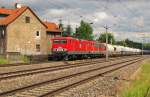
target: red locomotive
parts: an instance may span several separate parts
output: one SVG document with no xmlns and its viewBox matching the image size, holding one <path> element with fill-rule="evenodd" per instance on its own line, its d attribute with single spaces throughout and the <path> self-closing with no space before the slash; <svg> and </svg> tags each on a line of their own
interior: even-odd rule
<svg viewBox="0 0 150 97">
<path fill-rule="evenodd" d="M 64 58 L 65 60 L 72 59 L 90 57 L 95 57 L 102 56 L 104 54 L 105 50 L 106 49 L 105 44 L 96 42 L 96 41 L 81 40 L 76 38 L 70 37 L 59 37 L 52 39 L 52 54 L 56 60 L 56 58 L 58 59 L 62 59 Z"/>
</svg>

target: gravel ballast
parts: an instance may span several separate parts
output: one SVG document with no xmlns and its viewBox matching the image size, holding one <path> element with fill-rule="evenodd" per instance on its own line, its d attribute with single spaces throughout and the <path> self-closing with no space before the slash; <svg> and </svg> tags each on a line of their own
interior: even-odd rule
<svg viewBox="0 0 150 97">
<path fill-rule="evenodd" d="M 106 76 L 96 78 L 96 79 L 89 82 L 76 87 L 70 89 L 59 94 L 55 95 L 55 97 L 119 97 L 118 94 L 120 90 L 120 89 L 122 86 L 122 84 L 127 82 L 128 84 L 131 80 L 131 77 L 134 73 L 135 72 L 138 70 L 143 61 L 133 64 L 121 69 L 109 74 L 105 75 Z"/>
<path fill-rule="evenodd" d="M 108 64 L 104 63 L 106 64 L 101 63 L 97 64 L 93 65 L 95 64 L 88 66 L 78 67 L 67 69 L 57 71 L 49 72 L 38 74 L 30 75 L 22 77 L 12 78 L 14 79 L 1 80 L 0 83 L 1 84 L 0 87 L 0 92 L 2 92 L 18 88 L 34 84 L 49 80 L 64 76 L 73 74 L 87 70 L 89 70 L 93 68 L 93 69 L 96 68 L 106 65 L 110 64 L 110 62 L 106 63 Z M 112 62 L 114 63 L 118 63 L 120 61 L 122 60 L 120 60 L 116 62 Z"/>
</svg>

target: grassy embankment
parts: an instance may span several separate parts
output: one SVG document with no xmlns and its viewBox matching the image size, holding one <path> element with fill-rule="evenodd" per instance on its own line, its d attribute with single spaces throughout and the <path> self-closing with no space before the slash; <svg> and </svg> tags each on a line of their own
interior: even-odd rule
<svg viewBox="0 0 150 97">
<path fill-rule="evenodd" d="M 0 64 L 8 64 L 15 63 L 15 61 L 9 60 L 5 58 L 1 57 L 0 58 Z M 30 63 L 30 61 L 29 57 L 25 56 L 20 56 L 20 60 L 19 58 L 20 63 Z"/>
<path fill-rule="evenodd" d="M 145 93 L 146 94 L 148 89 L 150 86 L 150 60 L 148 61 L 147 61 L 144 63 L 143 64 L 141 68 L 141 69 L 140 73 L 139 73 L 137 78 L 132 82 L 131 81 L 130 86 L 126 87 L 123 91 L 122 90 L 121 97 L 145 97 Z"/>
<path fill-rule="evenodd" d="M 8 64 L 9 62 L 7 59 L 0 57 L 0 64 Z"/>
</svg>

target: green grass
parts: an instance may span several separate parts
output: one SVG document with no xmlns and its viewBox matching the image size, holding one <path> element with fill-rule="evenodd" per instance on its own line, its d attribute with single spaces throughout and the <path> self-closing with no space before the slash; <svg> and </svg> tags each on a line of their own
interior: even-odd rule
<svg viewBox="0 0 150 97">
<path fill-rule="evenodd" d="M 30 63 L 30 61 L 29 57 L 25 56 L 20 56 L 20 59 L 25 63 Z"/>
<path fill-rule="evenodd" d="M 9 61 L 7 59 L 3 58 L 0 57 L 0 64 L 9 64 Z"/>
<path fill-rule="evenodd" d="M 150 87 L 150 61 L 146 61 L 148 62 L 145 62 L 142 66 L 141 70 L 138 76 L 138 79 L 137 79 L 132 82 L 131 82 L 130 86 L 124 89 L 121 94 L 121 97 L 144 97 L 146 93 L 148 88 Z"/>
</svg>

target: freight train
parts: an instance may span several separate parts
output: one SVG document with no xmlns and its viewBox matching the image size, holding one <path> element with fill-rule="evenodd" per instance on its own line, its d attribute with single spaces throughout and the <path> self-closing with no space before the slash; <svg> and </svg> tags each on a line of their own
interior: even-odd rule
<svg viewBox="0 0 150 97">
<path fill-rule="evenodd" d="M 105 56 L 106 50 L 106 43 L 100 43 L 96 41 L 92 41 L 79 39 L 71 37 L 57 37 L 53 39 L 52 40 L 52 54 L 53 58 L 58 59 L 62 59 L 67 60 L 72 59 L 85 58 L 89 58 L 96 57 Z M 141 50 L 139 49 L 132 48 L 121 46 L 115 45 L 111 45 L 109 44 L 107 45 L 108 49 L 109 56 L 127 55 L 132 55 L 135 54 L 133 55 L 141 54 Z"/>
</svg>

